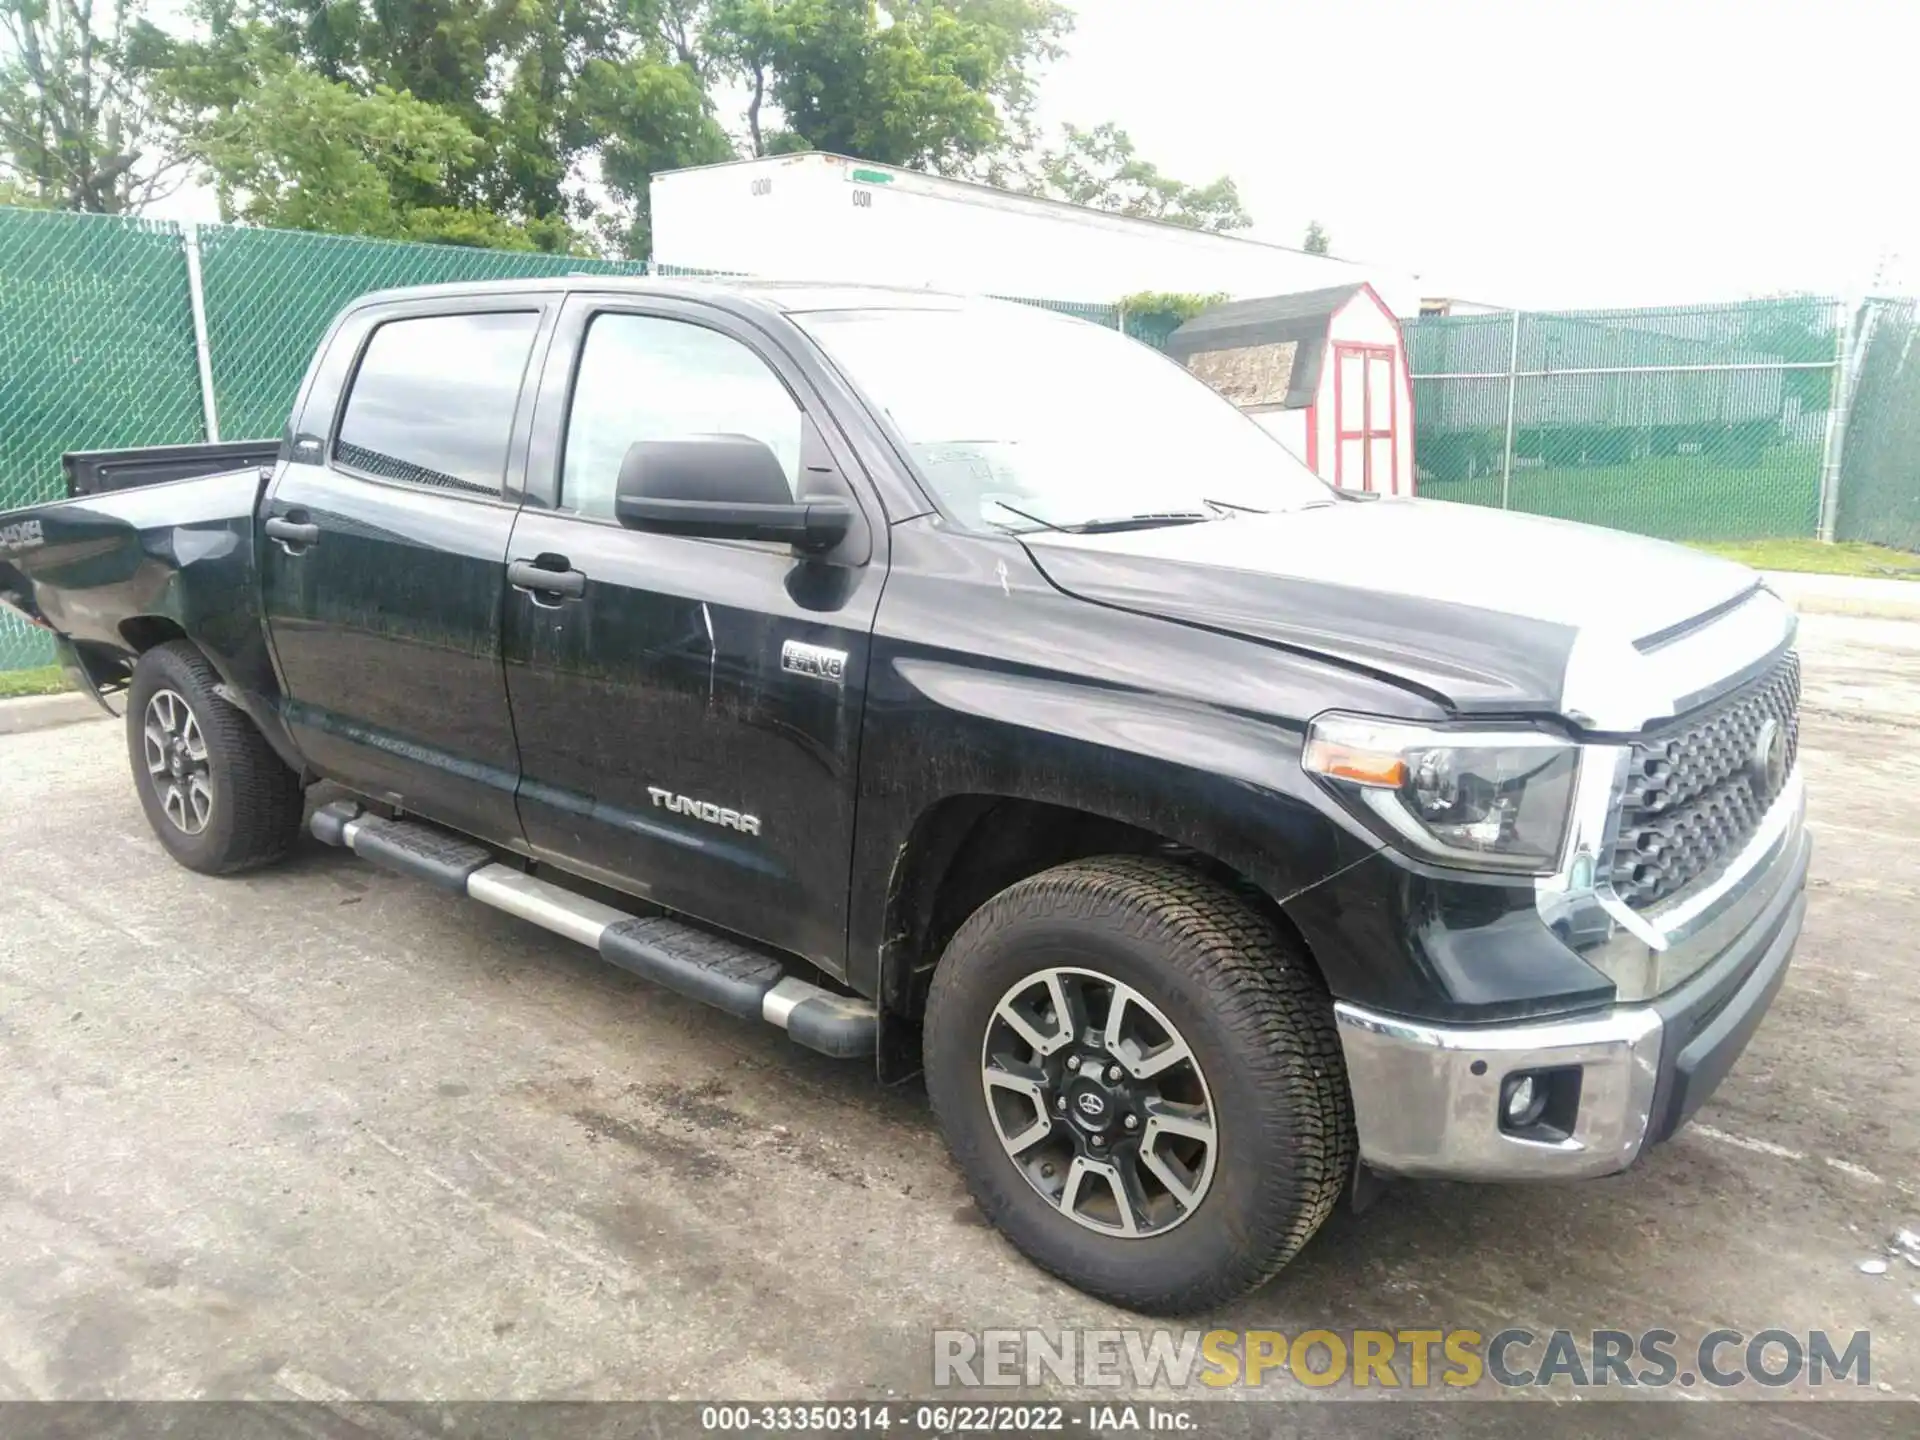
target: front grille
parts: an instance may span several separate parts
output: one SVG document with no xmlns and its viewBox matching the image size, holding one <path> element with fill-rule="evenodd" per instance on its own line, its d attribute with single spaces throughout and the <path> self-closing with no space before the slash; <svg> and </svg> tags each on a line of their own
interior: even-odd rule
<svg viewBox="0 0 1920 1440">
<path fill-rule="evenodd" d="M 1648 908 L 1708 875 L 1741 850 L 1756 829 L 1796 760 L 1800 677 L 1798 656 L 1790 652 L 1761 676 L 1706 709 L 1634 744 L 1624 790 L 1618 802 L 1619 826 L 1612 876 L 1615 891 L 1634 909 Z M 1772 781 L 1757 749 L 1769 721 L 1784 735 L 1784 765 L 1775 765 Z"/>
</svg>

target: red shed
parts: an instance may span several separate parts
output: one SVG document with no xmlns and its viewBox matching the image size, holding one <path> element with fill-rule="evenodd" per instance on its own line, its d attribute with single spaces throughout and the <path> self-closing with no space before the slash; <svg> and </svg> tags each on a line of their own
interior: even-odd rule
<svg viewBox="0 0 1920 1440">
<path fill-rule="evenodd" d="M 1398 321 L 1369 284 L 1355 284 L 1217 305 L 1182 325 L 1169 339 L 1168 352 L 1255 418 L 1324 479 L 1342 488 L 1410 496 L 1414 491 L 1414 440 L 1411 381 Z"/>
</svg>

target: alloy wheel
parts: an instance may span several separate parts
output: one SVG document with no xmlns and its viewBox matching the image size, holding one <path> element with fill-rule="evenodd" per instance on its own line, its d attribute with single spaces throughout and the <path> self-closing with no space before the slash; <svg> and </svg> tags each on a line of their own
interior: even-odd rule
<svg viewBox="0 0 1920 1440">
<path fill-rule="evenodd" d="M 203 734 L 193 710 L 175 690 L 157 690 L 147 703 L 143 726 L 143 749 L 149 776 L 168 821 L 184 834 L 195 837 L 205 831 L 213 810 L 210 764 Z"/>
<path fill-rule="evenodd" d="M 1205 1078 L 1190 1046 L 1163 1013 L 1132 986 L 1090 970 L 1059 966 L 1031 974 L 1008 989 L 995 1008 L 982 1045 L 982 1078 L 988 1112 L 1004 1149 L 1030 1185 L 1061 1213 L 1089 1230 L 1124 1238 L 1145 1238 L 1166 1232 L 1193 1215 L 1209 1189 L 1219 1146 L 1216 1118 Z"/>
</svg>

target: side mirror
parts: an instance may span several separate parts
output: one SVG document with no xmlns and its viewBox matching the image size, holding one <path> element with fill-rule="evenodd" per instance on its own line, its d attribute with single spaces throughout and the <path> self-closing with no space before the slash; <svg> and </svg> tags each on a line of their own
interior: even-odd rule
<svg viewBox="0 0 1920 1440">
<path fill-rule="evenodd" d="M 617 483 L 615 509 L 622 525 L 650 532 L 710 538 L 749 539 L 787 543 L 807 552 L 829 551 L 849 534 L 854 518 L 852 507 L 840 497 L 820 496 L 796 501 L 777 457 L 767 444 L 746 436 L 728 434 L 634 443 L 625 454 Z"/>
</svg>

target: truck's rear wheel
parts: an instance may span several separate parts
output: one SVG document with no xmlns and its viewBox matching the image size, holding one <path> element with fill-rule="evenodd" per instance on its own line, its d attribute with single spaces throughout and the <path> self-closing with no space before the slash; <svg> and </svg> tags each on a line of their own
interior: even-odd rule
<svg viewBox="0 0 1920 1440">
<path fill-rule="evenodd" d="M 192 644 L 173 642 L 146 652 L 134 668 L 126 716 L 130 759 L 143 807 L 155 835 L 179 863 L 202 873 L 229 874 L 267 864 L 283 856 L 298 832 L 304 794 L 299 777 L 280 760 L 244 713 L 217 695 L 218 674 Z"/>
<path fill-rule="evenodd" d="M 1260 1285 L 1293 1258 L 1331 1211 L 1354 1165 L 1354 1125 L 1330 999 L 1297 943 L 1223 887 L 1166 862 L 1116 856 L 1065 865 L 1014 885 L 984 905 L 958 931 L 936 971 L 925 1023 L 925 1070 L 935 1113 L 982 1213 L 1034 1262 L 1087 1292 L 1141 1311 L 1177 1314 L 1224 1302 Z"/>
</svg>

